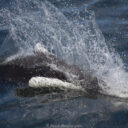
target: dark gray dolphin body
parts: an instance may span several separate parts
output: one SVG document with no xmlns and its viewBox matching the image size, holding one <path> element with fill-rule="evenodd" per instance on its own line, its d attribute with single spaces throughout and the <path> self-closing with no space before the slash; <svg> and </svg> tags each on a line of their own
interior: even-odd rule
<svg viewBox="0 0 128 128">
<path fill-rule="evenodd" d="M 100 81 L 95 77 L 94 77 L 89 73 L 85 72 L 77 67 L 73 65 L 70 65 L 66 63 L 62 60 L 57 59 L 55 56 L 48 53 L 38 52 L 39 53 L 34 53 L 31 55 L 23 56 L 13 59 L 9 61 L 6 61 L 0 64 L 0 77 L 3 81 L 4 80 L 11 82 L 15 82 L 21 85 L 22 84 L 27 84 L 31 77 L 40 76 L 51 78 L 56 78 L 67 82 L 72 83 L 75 85 L 80 85 L 86 89 L 87 90 L 96 93 L 100 90 L 98 83 Z"/>
</svg>

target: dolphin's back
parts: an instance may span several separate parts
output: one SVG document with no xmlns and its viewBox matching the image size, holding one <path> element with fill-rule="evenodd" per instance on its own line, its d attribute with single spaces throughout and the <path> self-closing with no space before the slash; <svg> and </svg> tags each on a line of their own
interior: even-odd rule
<svg viewBox="0 0 128 128">
<path fill-rule="evenodd" d="M 49 77 L 54 78 L 54 77 L 59 79 L 66 80 L 67 80 L 66 75 L 64 75 L 64 73 L 60 71 L 52 69 L 49 64 L 51 64 L 53 58 L 48 58 L 42 54 L 38 55 L 34 54 L 35 55 L 29 55 L 25 57 L 20 57 L 4 63 L 0 64 L 0 76 L 3 80 L 4 79 L 11 81 L 17 82 L 19 81 L 24 82 L 28 82 L 31 77 L 38 76 Z"/>
<path fill-rule="evenodd" d="M 90 73 L 82 71 L 77 67 L 73 65 L 70 65 L 66 63 L 62 60 L 57 59 L 56 57 L 50 54 L 45 53 L 34 53 L 33 55 L 23 56 L 22 56 L 0 64 L 0 78 L 10 81 L 24 83 L 28 83 L 29 79 L 33 77 L 39 76 L 51 78 L 55 78 L 78 85 L 84 86 L 86 88 L 96 90 L 98 89 L 98 80 L 97 78 L 92 76 Z"/>
</svg>

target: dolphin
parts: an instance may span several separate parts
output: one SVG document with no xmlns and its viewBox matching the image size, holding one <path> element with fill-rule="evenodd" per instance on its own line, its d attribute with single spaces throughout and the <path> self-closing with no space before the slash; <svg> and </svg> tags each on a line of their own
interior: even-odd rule
<svg viewBox="0 0 128 128">
<path fill-rule="evenodd" d="M 26 89 L 21 89 L 17 90 L 16 94 L 22 94 L 18 92 L 23 92 L 23 90 L 27 91 L 29 90 L 33 91 L 36 90 L 40 90 L 37 88 L 41 88 L 43 89 L 47 92 L 46 90 L 50 90 L 49 92 L 54 91 L 59 89 L 59 91 L 72 90 L 76 90 L 81 92 L 98 93 L 100 89 L 99 84 L 99 82 L 105 85 L 105 83 L 94 76 L 90 73 L 82 70 L 76 66 L 67 63 L 63 60 L 57 58 L 52 54 L 47 51 L 39 42 L 35 46 L 33 54 L 28 55 L 24 56 L 19 56 L 9 60 L 9 59 L 6 60 L 1 63 L 0 64 L 0 79 L 10 82 L 18 83 L 18 85 L 27 85 Z M 44 91 L 40 91 L 43 92 L 44 94 Z M 50 83 L 48 82 L 51 81 Z"/>
</svg>

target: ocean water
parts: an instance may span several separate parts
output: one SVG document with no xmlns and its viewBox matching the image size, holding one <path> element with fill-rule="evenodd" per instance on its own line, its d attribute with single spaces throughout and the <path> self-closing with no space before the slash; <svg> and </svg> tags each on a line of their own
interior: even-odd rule
<svg viewBox="0 0 128 128">
<path fill-rule="evenodd" d="M 0 128 L 74 128 L 128 128 L 128 84 L 127 80 L 128 76 L 128 64 L 127 60 L 128 56 L 128 47 L 127 43 L 128 39 L 127 27 L 128 21 L 128 6 L 127 8 L 128 2 L 127 0 L 86 0 L 81 1 L 79 0 L 52 0 L 46 1 L 40 0 L 36 1 L 28 0 L 29 1 L 21 0 L 0 0 L 0 60 L 10 60 L 21 55 L 31 54 L 34 46 L 37 42 L 43 42 L 42 45 L 59 58 L 63 59 L 68 62 L 75 64 L 84 70 L 90 70 L 94 72 L 94 75 L 103 80 L 108 84 L 107 88 L 102 87 L 104 91 L 100 93 L 107 95 L 105 96 L 80 97 L 69 99 L 64 99 L 59 97 L 49 97 L 51 95 L 31 97 L 20 97 L 16 95 L 16 89 L 18 85 L 11 83 L 0 81 Z"/>
</svg>

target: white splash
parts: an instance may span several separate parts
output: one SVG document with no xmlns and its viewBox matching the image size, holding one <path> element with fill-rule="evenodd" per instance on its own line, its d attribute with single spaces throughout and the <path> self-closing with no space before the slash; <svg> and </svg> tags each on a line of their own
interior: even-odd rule
<svg viewBox="0 0 128 128">
<path fill-rule="evenodd" d="M 37 53 L 41 53 L 48 54 L 49 53 L 47 49 L 45 49 L 42 45 L 42 43 L 38 43 L 35 45 L 34 52 Z"/>
<path fill-rule="evenodd" d="M 107 86 L 105 87 L 101 85 L 101 86 L 104 91 L 105 92 L 101 92 L 105 94 L 114 96 L 124 98 L 128 98 L 128 73 L 123 69 L 119 67 L 115 67 L 111 69 L 110 68 L 109 72 L 101 77 L 107 84 Z"/>
<path fill-rule="evenodd" d="M 107 83 L 107 86 L 105 87 L 101 85 L 102 90 L 103 89 L 102 93 L 119 97 L 123 97 L 128 98 L 128 83 L 127 81 L 128 77 L 128 73 L 124 70 L 124 65 L 120 57 L 116 54 L 110 52 L 106 44 L 104 37 L 98 27 L 95 21 L 95 16 L 92 11 L 88 11 L 87 7 L 80 11 L 77 9 L 71 9 L 71 16 L 67 17 L 58 9 L 54 5 L 47 1 L 43 1 L 39 0 L 35 1 L 31 0 L 12 0 L 10 7 L 6 8 L 0 10 L 0 15 L 2 28 L 5 28 L 2 26 L 8 26 L 9 32 L 8 38 L 4 42 L 1 48 L 0 47 L 1 51 L 5 51 L 5 53 L 9 53 L 17 48 L 19 53 L 22 51 L 23 54 L 32 53 L 32 51 L 45 52 L 49 52 L 53 54 L 57 57 L 63 59 L 69 63 L 77 65 L 84 70 L 89 70 L 94 71 L 94 75 L 100 79 L 101 79 Z M 40 42 L 45 47 L 43 48 L 36 42 Z M 14 46 L 14 49 L 9 47 Z"/>
</svg>

